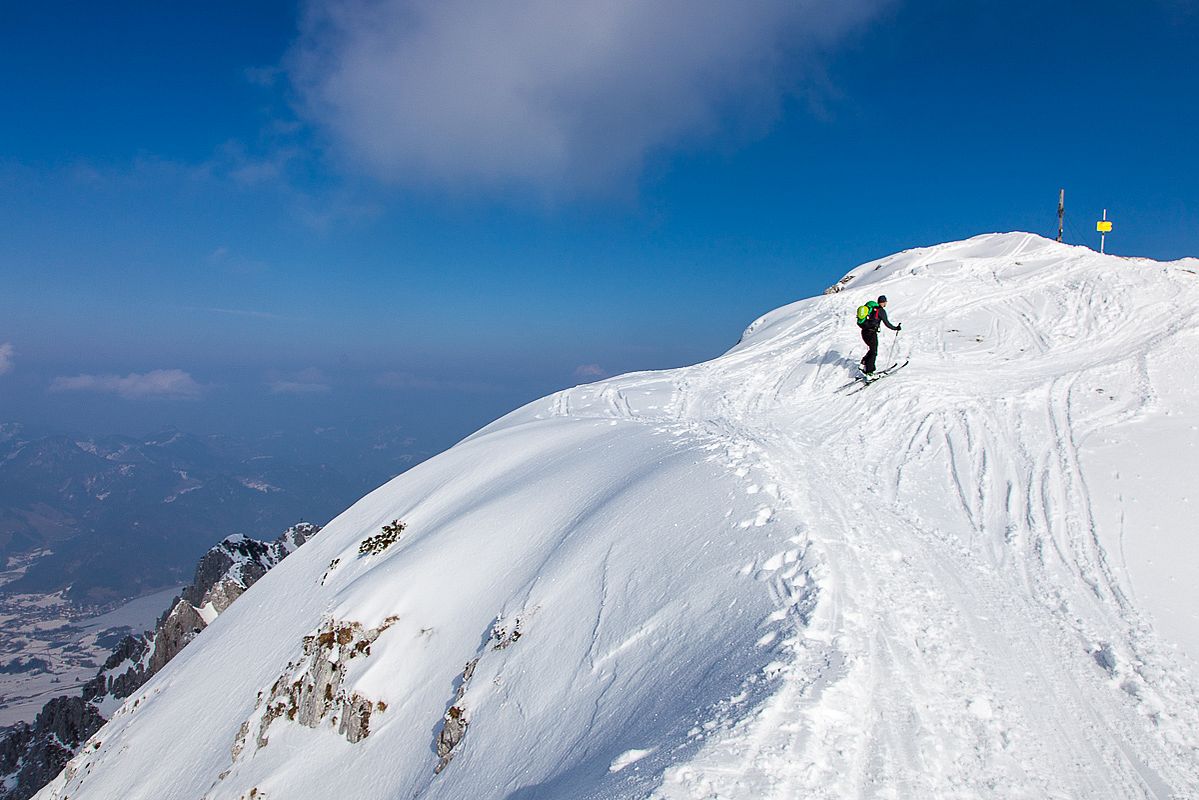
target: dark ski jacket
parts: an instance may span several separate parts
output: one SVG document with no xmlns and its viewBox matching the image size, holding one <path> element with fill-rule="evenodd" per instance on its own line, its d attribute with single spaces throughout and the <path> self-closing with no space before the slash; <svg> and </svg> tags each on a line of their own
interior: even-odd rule
<svg viewBox="0 0 1199 800">
<path fill-rule="evenodd" d="M 880 329 L 880 325 L 885 324 L 890 330 L 898 330 L 897 326 L 891 324 L 884 308 L 880 305 L 874 305 L 871 309 L 870 313 L 860 326 L 864 329 L 876 332 Z"/>
</svg>

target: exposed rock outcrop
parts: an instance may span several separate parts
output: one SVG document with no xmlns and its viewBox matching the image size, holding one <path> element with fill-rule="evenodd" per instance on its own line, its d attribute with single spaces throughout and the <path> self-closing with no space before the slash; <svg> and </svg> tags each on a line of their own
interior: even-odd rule
<svg viewBox="0 0 1199 800">
<path fill-rule="evenodd" d="M 348 667 L 352 661 L 369 657 L 372 643 L 399 619 L 389 616 L 378 628 L 365 629 L 359 622 L 340 622 L 327 618 L 317 631 L 303 639 L 303 656 L 297 661 L 288 663 L 255 713 L 257 724 L 255 743 L 258 748 L 268 746 L 268 731 L 276 720 L 285 719 L 313 729 L 326 723 L 334 727 L 353 744 L 369 736 L 372 713 L 385 710 L 385 705 L 374 701 L 343 685 Z M 254 727 L 255 717 L 240 730 L 233 749 L 235 759 L 244 749 L 246 738 Z"/>
<path fill-rule="evenodd" d="M 208 551 L 198 563 L 192 584 L 185 588 L 159 620 L 153 632 L 122 638 L 95 678 L 84 685 L 79 696 L 62 696 L 49 701 L 32 724 L 22 724 L 0 731 L 0 800 L 26 800 L 55 777 L 85 742 L 105 724 L 105 717 L 157 673 L 237 598 L 272 568 L 320 530 L 316 525 L 300 522 L 269 543 L 238 535 L 230 536 Z M 366 736 L 373 706 L 351 699 L 341 718 L 346 738 Z"/>
<path fill-rule="evenodd" d="M 443 724 L 435 742 L 435 750 L 440 760 L 433 770 L 437 775 L 448 765 L 454 754 L 455 749 L 465 736 L 468 723 L 465 707 L 462 702 L 474 671 L 480 659 L 476 658 L 466 664 L 452 704 L 443 717 Z"/>
<path fill-rule="evenodd" d="M 49 701 L 31 724 L 21 724 L 8 729 L 8 734 L 0 738 L 0 772 L 5 778 L 0 794 L 6 800 L 22 800 L 29 797 L 56 776 L 79 748 L 102 727 L 105 721 L 96 708 L 81 697 L 62 696 Z"/>
<path fill-rule="evenodd" d="M 146 676 L 156 674 L 206 627 L 207 623 L 195 606 L 180 598 L 166 615 L 159 622 L 153 640 L 153 648 Z"/>
<path fill-rule="evenodd" d="M 469 725 L 467 695 L 471 680 L 481 660 L 491 651 L 504 650 L 516 643 L 523 636 L 525 615 L 515 617 L 510 621 L 501 616 L 496 619 L 491 628 L 488 639 L 480 655 L 468 662 L 457 684 L 455 695 L 443 718 L 443 724 L 434 742 L 434 748 L 439 758 L 433 773 L 438 774 L 448 766 L 465 736 Z"/>
<path fill-rule="evenodd" d="M 272 542 L 254 540 L 239 534 L 228 537 L 209 550 L 198 563 L 193 580 L 173 602 L 170 608 L 159 620 L 153 633 L 124 639 L 100 676 L 105 677 L 107 694 L 120 699 L 127 697 L 159 671 L 235 600 L 280 561 L 316 534 L 321 528 L 310 523 L 298 523 Z M 119 653 L 127 653 L 129 666 L 121 670 L 122 661 L 109 665 Z"/>
</svg>

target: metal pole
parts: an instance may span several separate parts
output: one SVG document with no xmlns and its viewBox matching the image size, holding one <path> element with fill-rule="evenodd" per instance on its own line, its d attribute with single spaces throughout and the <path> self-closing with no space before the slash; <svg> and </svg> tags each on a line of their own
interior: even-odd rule
<svg viewBox="0 0 1199 800">
<path fill-rule="evenodd" d="M 1105 239 L 1106 231 L 1101 232 L 1101 249 L 1100 251 L 1103 255 L 1105 246 Z M 1103 211 L 1103 221 L 1106 221 L 1106 208 Z"/>
<path fill-rule="evenodd" d="M 1057 240 L 1059 243 L 1063 241 L 1064 208 L 1064 188 L 1060 190 L 1058 211 L 1059 225 Z"/>
<path fill-rule="evenodd" d="M 898 337 L 900 331 L 896 330 L 892 348 L 888 357 L 887 362 L 894 363 L 894 353 L 897 345 Z"/>
</svg>

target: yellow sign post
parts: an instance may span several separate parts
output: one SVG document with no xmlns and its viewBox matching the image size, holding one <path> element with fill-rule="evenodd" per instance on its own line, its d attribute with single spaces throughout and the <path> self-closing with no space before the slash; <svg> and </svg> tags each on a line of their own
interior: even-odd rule
<svg viewBox="0 0 1199 800">
<path fill-rule="evenodd" d="M 1112 232 L 1112 222 L 1107 220 L 1106 209 L 1104 209 L 1102 220 L 1098 221 L 1096 230 L 1101 233 L 1101 247 L 1100 252 L 1104 254 L 1106 232 Z"/>
</svg>

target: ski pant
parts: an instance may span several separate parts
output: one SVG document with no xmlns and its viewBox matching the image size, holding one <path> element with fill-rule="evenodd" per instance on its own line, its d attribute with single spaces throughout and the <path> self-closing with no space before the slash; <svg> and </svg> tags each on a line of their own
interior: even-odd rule
<svg viewBox="0 0 1199 800">
<path fill-rule="evenodd" d="M 861 361 L 863 372 L 869 374 L 874 372 L 876 368 L 876 360 L 878 352 L 878 330 L 866 327 L 861 328 L 861 335 L 864 342 L 868 345 L 869 349 Z"/>
</svg>

